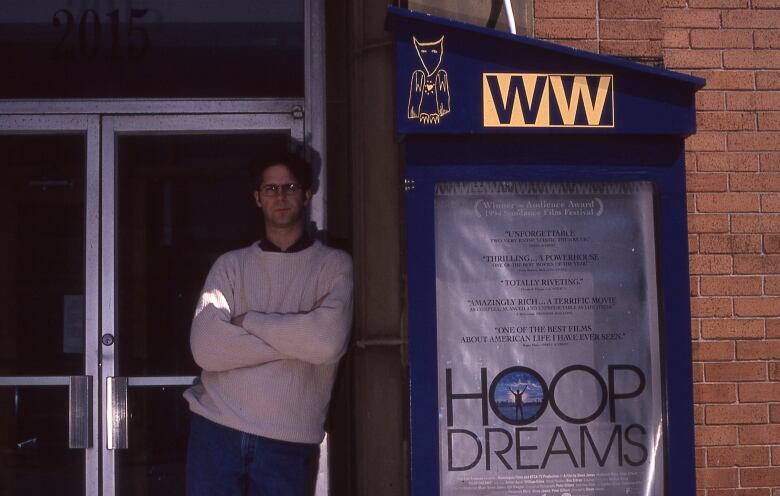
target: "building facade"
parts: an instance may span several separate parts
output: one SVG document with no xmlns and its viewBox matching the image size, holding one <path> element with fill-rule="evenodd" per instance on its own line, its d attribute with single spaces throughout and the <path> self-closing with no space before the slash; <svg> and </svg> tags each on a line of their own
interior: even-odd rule
<svg viewBox="0 0 780 496">
<path fill-rule="evenodd" d="M 5 65 L 0 81 L 0 165 L 3 193 L 0 336 L 0 493 L 34 494 L 43 487 L 70 487 L 68 494 L 174 494 L 178 490 L 187 416 L 180 394 L 194 373 L 186 342 L 194 299 L 213 254 L 252 239 L 256 226 L 237 192 L 243 187 L 245 158 L 290 137 L 310 146 L 322 183 L 311 217 L 332 243 L 351 251 L 355 264 L 355 322 L 352 342 L 335 391 L 329 422 L 329 494 L 387 496 L 408 495 L 409 433 L 408 349 L 403 182 L 404 173 L 394 130 L 392 34 L 385 30 L 386 3 L 348 0 L 330 2 L 307 0 L 281 7 L 270 2 L 176 4 L 170 12 L 152 2 L 46 2 L 37 10 L 21 2 L 6 2 L 0 10 L 0 37 Z M 698 493 L 702 496 L 780 496 L 780 36 L 780 4 L 775 0 L 512 0 L 518 33 L 592 52 L 621 57 L 706 78 L 707 86 L 697 94 L 698 133 L 687 141 L 688 195 L 694 388 Z M 507 31 L 509 26 L 501 1 L 424 0 L 393 2 L 399 6 Z M 232 215 L 241 229 L 228 229 L 222 219 Z"/>
</svg>

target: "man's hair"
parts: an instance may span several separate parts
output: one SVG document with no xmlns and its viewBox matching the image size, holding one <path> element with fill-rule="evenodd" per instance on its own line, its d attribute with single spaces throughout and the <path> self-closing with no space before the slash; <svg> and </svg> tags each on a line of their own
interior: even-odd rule
<svg viewBox="0 0 780 496">
<path fill-rule="evenodd" d="M 254 189 L 258 189 L 262 182 L 264 171 L 275 165 L 282 165 L 287 167 L 298 183 L 306 191 L 311 189 L 313 180 L 312 168 L 308 161 L 299 154 L 288 150 L 275 150 L 257 157 L 254 162 Z"/>
</svg>

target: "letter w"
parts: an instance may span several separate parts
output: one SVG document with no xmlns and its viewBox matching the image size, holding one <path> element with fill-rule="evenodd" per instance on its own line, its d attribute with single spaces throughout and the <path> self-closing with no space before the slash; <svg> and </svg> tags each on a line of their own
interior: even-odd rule
<svg viewBox="0 0 780 496">
<path fill-rule="evenodd" d="M 500 124 L 510 124 L 514 108 L 515 100 L 519 100 L 521 107 L 523 124 L 532 125 L 536 123 L 542 101 L 547 80 L 546 76 L 539 77 L 535 74 L 526 74 L 522 75 L 513 75 L 509 76 L 508 88 L 504 94 L 499 83 L 498 75 L 485 75 Z"/>
<path fill-rule="evenodd" d="M 558 108 L 564 125 L 574 125 L 581 97 L 586 116 L 588 125 L 594 126 L 600 124 L 607 96 L 609 92 L 612 76 L 600 76 L 597 88 L 595 101 L 592 97 L 585 76 L 574 76 L 571 94 L 567 97 L 560 74 L 556 76 L 550 75 L 550 81 Z"/>
</svg>

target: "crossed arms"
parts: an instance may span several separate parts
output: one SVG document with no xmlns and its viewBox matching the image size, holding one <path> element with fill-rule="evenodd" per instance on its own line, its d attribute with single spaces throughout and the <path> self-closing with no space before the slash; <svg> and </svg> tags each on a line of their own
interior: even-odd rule
<svg viewBox="0 0 780 496">
<path fill-rule="evenodd" d="M 258 365 L 272 361 L 295 359 L 314 364 L 335 364 L 346 351 L 352 318 L 352 280 L 351 263 L 344 253 L 338 262 L 323 269 L 328 282 L 326 290 L 309 310 L 292 313 L 250 311 L 240 315 L 234 315 L 235 303 L 234 283 L 237 277 L 237 269 L 222 258 L 212 267 L 197 306 L 193 321 L 190 342 L 195 361 L 205 371 L 222 371 Z"/>
</svg>

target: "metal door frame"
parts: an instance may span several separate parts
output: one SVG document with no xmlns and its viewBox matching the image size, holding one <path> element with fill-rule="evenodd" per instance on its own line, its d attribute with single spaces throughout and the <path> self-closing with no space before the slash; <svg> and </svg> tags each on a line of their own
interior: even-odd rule
<svg viewBox="0 0 780 496">
<path fill-rule="evenodd" d="M 85 233 L 84 237 L 85 255 L 85 303 L 84 374 L 87 378 L 87 388 L 95 392 L 94 379 L 99 376 L 98 349 L 99 289 L 99 231 L 100 185 L 99 181 L 100 161 L 100 118 L 94 115 L 0 115 L 0 134 L 79 134 L 85 136 Z M 89 408 L 92 428 L 87 434 L 85 453 L 85 493 L 89 495 L 98 494 L 99 440 L 98 436 L 100 420 L 97 399 L 81 408 Z M 70 376 L 8 376 L 0 378 L 0 386 L 67 386 L 72 390 Z"/>
<path fill-rule="evenodd" d="M 122 116 L 114 115 L 101 117 L 101 258 L 100 262 L 101 298 L 100 305 L 101 311 L 100 334 L 113 334 L 117 345 L 104 346 L 99 342 L 102 367 L 98 378 L 102 395 L 100 402 L 100 418 L 105 419 L 100 428 L 102 461 L 101 474 L 103 496 L 116 496 L 115 474 L 115 448 L 126 446 L 127 388 L 137 386 L 170 386 L 191 384 L 195 376 L 146 377 L 116 377 L 115 346 L 121 346 L 121 337 L 117 332 L 115 309 L 116 293 L 116 276 L 117 167 L 118 163 L 116 141 L 120 135 L 153 135 L 275 132 L 288 134 L 294 139 L 302 142 L 304 138 L 303 121 L 290 113 L 274 114 L 237 114 Z M 312 219 L 320 227 L 323 217 L 321 212 L 312 212 Z"/>
</svg>

